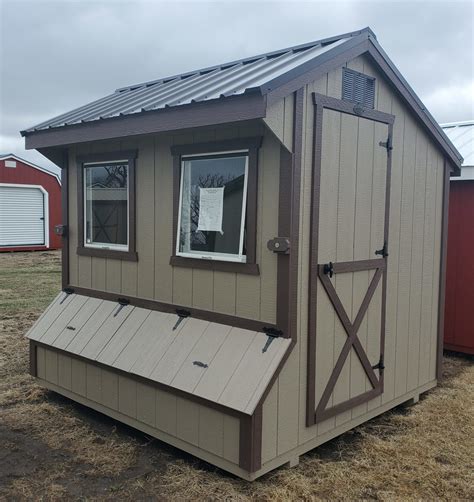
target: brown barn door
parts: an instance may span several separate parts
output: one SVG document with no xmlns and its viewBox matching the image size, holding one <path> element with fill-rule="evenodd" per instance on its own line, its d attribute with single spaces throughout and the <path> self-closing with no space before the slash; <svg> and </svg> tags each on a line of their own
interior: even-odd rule
<svg viewBox="0 0 474 502">
<path fill-rule="evenodd" d="M 366 412 L 371 401 L 383 392 L 386 281 L 388 250 L 389 199 L 392 116 L 371 109 L 366 111 L 358 105 L 320 95 L 314 95 L 315 117 L 315 138 L 312 207 L 309 296 L 308 426 L 337 416 L 345 421 Z"/>
</svg>

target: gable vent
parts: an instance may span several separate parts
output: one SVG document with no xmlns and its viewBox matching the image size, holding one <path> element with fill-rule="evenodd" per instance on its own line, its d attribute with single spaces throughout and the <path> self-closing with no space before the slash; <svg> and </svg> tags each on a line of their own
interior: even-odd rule
<svg viewBox="0 0 474 502">
<path fill-rule="evenodd" d="M 347 68 L 343 68 L 342 91 L 342 99 L 348 101 L 358 103 L 367 108 L 374 108 L 375 88 L 375 78 Z"/>
</svg>

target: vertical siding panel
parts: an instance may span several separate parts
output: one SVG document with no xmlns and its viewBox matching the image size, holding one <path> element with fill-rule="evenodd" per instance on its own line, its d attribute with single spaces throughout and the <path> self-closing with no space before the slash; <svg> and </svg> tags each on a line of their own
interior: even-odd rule
<svg viewBox="0 0 474 502">
<path fill-rule="evenodd" d="M 425 194 L 426 200 L 424 225 L 423 248 L 422 279 L 421 319 L 418 378 L 418 385 L 423 385 L 429 381 L 430 358 L 431 339 L 432 337 L 431 329 L 433 285 L 434 281 L 433 272 L 434 253 L 435 243 L 434 239 L 436 232 L 436 187 L 437 153 L 431 144 L 428 144 L 428 150 L 426 170 L 426 183 Z"/>
<path fill-rule="evenodd" d="M 418 371 L 420 343 L 421 315 L 422 282 L 423 268 L 423 251 L 424 245 L 423 241 L 424 233 L 426 169 L 427 138 L 420 130 L 417 135 L 415 170 L 415 175 L 413 209 L 412 215 L 413 219 L 411 270 L 410 277 L 410 306 L 409 331 L 407 381 L 407 391 L 412 390 L 416 388 L 418 384 Z"/>
<path fill-rule="evenodd" d="M 141 383 L 137 383 L 137 420 L 138 420 L 150 426 L 151 427 L 155 427 L 156 419 L 155 415 L 156 413 L 156 408 L 155 404 L 156 400 L 156 391 L 154 387 Z"/>
<path fill-rule="evenodd" d="M 106 259 L 106 291 L 116 293 L 121 293 L 122 274 L 121 261 L 114 259 Z"/>
<path fill-rule="evenodd" d="M 181 398 L 177 398 L 177 430 L 176 435 L 181 439 L 198 447 L 199 439 L 199 405 L 193 402 Z"/>
<path fill-rule="evenodd" d="M 240 421 L 238 418 L 228 415 L 223 415 L 224 425 L 223 453 L 224 458 L 229 461 L 237 464 L 239 461 L 239 448 L 240 430 L 239 432 L 240 425 Z"/>
<path fill-rule="evenodd" d="M 217 312 L 227 313 L 225 314 L 235 315 L 236 309 L 236 273 L 214 271 L 213 282 L 214 297 L 213 310 Z"/>
<path fill-rule="evenodd" d="M 156 390 L 156 427 L 165 432 L 172 435 L 176 435 L 177 419 L 177 397 L 167 392 Z"/>
<path fill-rule="evenodd" d="M 296 447 L 298 443 L 298 416 L 295 412 L 298 408 L 298 383 L 295 377 L 298 373 L 299 355 L 297 351 L 293 350 L 286 362 L 278 378 L 278 411 L 277 454 L 282 454 Z"/>
<path fill-rule="evenodd" d="M 172 294 L 173 286 L 173 269 L 169 263 L 170 257 L 173 252 L 172 247 L 173 225 L 173 169 L 172 158 L 170 154 L 170 146 L 171 138 L 168 136 L 159 136 L 155 138 L 155 158 L 154 162 L 155 166 L 155 201 L 154 205 L 155 211 L 155 228 L 154 233 L 155 245 L 154 298 L 160 301 L 171 303 L 173 300 Z"/>
<path fill-rule="evenodd" d="M 196 308 L 207 310 L 212 310 L 214 301 L 214 279 L 212 270 L 207 270 L 193 269 L 193 277 L 192 282 L 193 288 L 192 295 L 192 306 Z"/>
<path fill-rule="evenodd" d="M 73 392 L 82 396 L 86 396 L 86 363 L 82 361 L 72 358 L 71 365 L 72 381 L 71 386 Z"/>
<path fill-rule="evenodd" d="M 118 410 L 118 375 L 107 370 L 102 369 L 101 374 L 101 389 L 102 393 L 101 398 L 101 403 L 110 408 L 114 410 Z"/>
<path fill-rule="evenodd" d="M 93 289 L 105 291 L 106 289 L 106 265 L 108 260 L 101 258 L 97 257 L 93 257 L 91 264 L 91 275 L 92 273 L 91 280 L 92 280 L 91 285 Z"/>
<path fill-rule="evenodd" d="M 279 408 L 278 397 L 278 382 L 276 382 L 267 396 L 263 405 L 263 410 L 262 423 L 264 424 L 262 434 L 262 463 L 263 465 L 270 460 L 277 456 L 278 412 Z"/>
<path fill-rule="evenodd" d="M 101 369 L 93 364 L 86 364 L 86 397 L 91 400 L 95 402 L 101 402 L 102 391 L 101 384 Z"/>
<path fill-rule="evenodd" d="M 69 216 L 68 229 L 69 251 L 69 281 L 71 285 L 78 285 L 78 257 L 77 253 L 78 239 L 78 229 L 77 225 L 78 221 L 77 206 L 77 175 L 76 150 L 73 146 L 69 151 L 68 182 L 68 208 Z"/>
<path fill-rule="evenodd" d="M 57 352 L 49 351 L 51 350 L 45 350 L 45 380 L 49 381 L 55 384 L 58 384 L 58 356 Z"/>
<path fill-rule="evenodd" d="M 401 210 L 402 171 L 403 167 L 404 133 L 405 117 L 401 103 L 394 97 L 392 103 L 391 113 L 395 116 L 393 135 L 392 166 L 391 175 L 391 191 L 389 225 L 389 242 L 388 275 L 386 301 L 386 328 L 384 362 L 385 366 L 384 377 L 384 392 L 381 399 L 383 403 L 391 401 L 395 395 L 395 383 L 397 336 L 398 301 L 399 265 Z"/>
<path fill-rule="evenodd" d="M 135 381 L 125 377 L 119 376 L 118 379 L 118 410 L 122 413 L 132 418 L 137 418 L 137 384 Z"/>
<path fill-rule="evenodd" d="M 199 422 L 198 441 L 199 447 L 220 457 L 222 457 L 224 452 L 224 415 L 216 410 L 202 406 L 199 406 Z"/>
<path fill-rule="evenodd" d="M 37 374 L 38 378 L 45 379 L 46 377 L 46 360 L 45 349 L 41 347 L 37 347 Z"/>
<path fill-rule="evenodd" d="M 58 385 L 66 389 L 71 390 L 72 381 L 71 366 L 71 358 L 63 354 L 58 354 Z"/>
<path fill-rule="evenodd" d="M 408 359 L 407 361 L 409 343 L 408 336 L 409 331 L 410 287 L 411 260 L 412 254 L 411 250 L 412 246 L 414 185 L 415 179 L 414 174 L 417 128 L 411 117 L 406 115 L 405 121 L 402 183 L 400 237 L 399 246 L 399 269 L 398 273 L 399 281 L 398 293 L 397 328 L 396 368 L 395 377 L 395 396 L 400 396 L 406 392 L 407 387 Z"/>
<path fill-rule="evenodd" d="M 139 152 L 136 163 L 136 245 L 138 256 L 138 276 L 137 293 L 140 298 L 154 298 L 155 256 L 155 238 L 154 234 L 155 228 L 155 174 L 154 141 L 152 137 L 147 137 L 139 141 Z"/>
</svg>

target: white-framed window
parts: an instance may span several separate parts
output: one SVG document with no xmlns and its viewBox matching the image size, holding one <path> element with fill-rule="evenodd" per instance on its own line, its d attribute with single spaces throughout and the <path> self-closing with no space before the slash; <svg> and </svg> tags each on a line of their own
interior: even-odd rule
<svg viewBox="0 0 474 502">
<path fill-rule="evenodd" d="M 177 256 L 201 259 L 245 263 L 247 258 L 245 242 L 246 232 L 246 217 L 249 157 L 249 150 L 235 150 L 192 155 L 181 157 L 180 186 L 176 251 Z"/>
<path fill-rule="evenodd" d="M 83 163 L 84 203 L 84 247 L 100 249 L 107 249 L 121 251 L 129 251 L 129 213 L 130 209 L 129 178 L 129 167 L 128 160 L 113 161 L 88 163 Z"/>
</svg>

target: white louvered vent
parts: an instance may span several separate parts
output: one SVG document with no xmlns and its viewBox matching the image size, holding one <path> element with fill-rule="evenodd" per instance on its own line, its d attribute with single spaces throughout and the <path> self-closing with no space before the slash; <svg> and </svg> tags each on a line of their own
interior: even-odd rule
<svg viewBox="0 0 474 502">
<path fill-rule="evenodd" d="M 342 99 L 348 101 L 360 104 L 367 108 L 374 108 L 375 90 L 375 78 L 347 68 L 343 68 L 342 91 Z"/>
</svg>

